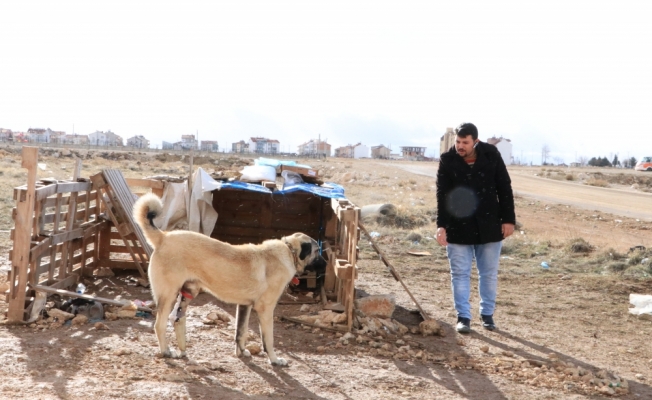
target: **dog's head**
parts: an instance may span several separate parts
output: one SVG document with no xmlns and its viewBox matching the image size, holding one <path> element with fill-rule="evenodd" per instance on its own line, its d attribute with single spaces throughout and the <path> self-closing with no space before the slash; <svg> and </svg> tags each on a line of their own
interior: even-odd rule
<svg viewBox="0 0 652 400">
<path fill-rule="evenodd" d="M 292 235 L 284 237 L 283 240 L 289 245 L 290 249 L 294 254 L 295 262 L 297 271 L 297 275 L 301 275 L 305 271 L 315 271 L 318 276 L 323 275 L 325 272 L 327 264 L 323 257 L 319 253 L 319 246 L 317 242 L 309 236 L 302 233 L 296 233 Z"/>
</svg>

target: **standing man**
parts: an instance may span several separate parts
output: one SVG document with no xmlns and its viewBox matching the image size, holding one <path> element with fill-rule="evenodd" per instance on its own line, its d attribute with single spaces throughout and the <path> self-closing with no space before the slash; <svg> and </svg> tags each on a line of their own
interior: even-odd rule
<svg viewBox="0 0 652 400">
<path fill-rule="evenodd" d="M 461 333 L 470 333 L 471 309 L 469 301 L 472 263 L 475 257 L 479 278 L 480 312 L 484 328 L 491 330 L 497 329 L 493 319 L 497 292 L 497 277 L 502 241 L 513 233 L 515 222 L 514 202 L 510 178 L 502 158 L 496 147 L 478 140 L 478 131 L 475 125 L 468 123 L 463 123 L 455 129 L 456 137 L 455 146 L 441 155 L 437 177 L 437 233 L 436 238 L 439 244 L 446 247 L 451 273 L 452 290 L 457 316 L 456 330 Z"/>
</svg>

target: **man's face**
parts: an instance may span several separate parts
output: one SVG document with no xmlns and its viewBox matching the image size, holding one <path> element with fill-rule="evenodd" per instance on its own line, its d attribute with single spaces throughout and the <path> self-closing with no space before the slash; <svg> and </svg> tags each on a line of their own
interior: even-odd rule
<svg viewBox="0 0 652 400">
<path fill-rule="evenodd" d="M 456 135 L 456 141 L 455 146 L 458 154 L 463 157 L 467 157 L 473 153 L 473 146 L 477 143 L 478 139 L 474 141 L 470 135 L 463 138 Z"/>
</svg>

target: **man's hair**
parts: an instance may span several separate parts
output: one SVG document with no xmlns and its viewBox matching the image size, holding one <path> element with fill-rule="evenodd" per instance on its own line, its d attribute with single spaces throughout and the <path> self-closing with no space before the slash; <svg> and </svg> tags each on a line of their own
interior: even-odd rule
<svg viewBox="0 0 652 400">
<path fill-rule="evenodd" d="M 458 126 L 455 130 L 456 135 L 462 138 L 464 138 L 470 135 L 474 141 L 478 139 L 478 132 L 477 128 L 474 124 L 470 123 L 463 123 Z"/>
</svg>

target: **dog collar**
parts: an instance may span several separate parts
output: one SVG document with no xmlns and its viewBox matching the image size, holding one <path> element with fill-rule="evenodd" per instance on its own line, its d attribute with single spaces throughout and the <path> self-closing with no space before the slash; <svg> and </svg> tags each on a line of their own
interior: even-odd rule
<svg viewBox="0 0 652 400">
<path fill-rule="evenodd" d="M 298 257 L 293 248 L 291 244 L 284 239 L 283 241 L 284 243 L 288 248 L 293 258 L 293 261 L 295 266 L 295 270 L 297 269 L 298 261 Z"/>
</svg>

